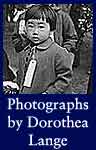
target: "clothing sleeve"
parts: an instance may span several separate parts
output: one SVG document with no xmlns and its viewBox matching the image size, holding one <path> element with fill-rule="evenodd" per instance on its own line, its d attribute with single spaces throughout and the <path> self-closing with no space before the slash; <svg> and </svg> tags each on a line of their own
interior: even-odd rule
<svg viewBox="0 0 96 150">
<path fill-rule="evenodd" d="M 70 52 L 71 52 L 75 53 L 76 51 L 76 43 L 78 38 L 77 35 L 75 28 L 75 27 L 71 18 L 67 13 L 62 13 L 62 21 L 63 19 L 62 24 L 62 29 L 63 43 L 63 47 L 65 48 Z"/>
<path fill-rule="evenodd" d="M 68 52 L 62 50 L 62 51 L 59 52 L 61 53 L 57 53 L 55 59 L 55 65 L 56 79 L 53 84 L 49 86 L 47 91 L 46 92 L 46 93 L 51 94 L 62 94 L 67 93 L 65 94 L 70 93 L 71 93 L 71 88 L 72 72 L 72 58 L 70 53 L 66 53 Z"/>
<path fill-rule="evenodd" d="M 25 55 L 23 51 L 21 52 L 20 53 L 18 57 L 19 57 L 19 61 L 18 65 L 19 63 L 18 68 L 17 79 L 17 83 L 21 89 L 22 81 L 23 83 L 24 73 L 24 68 L 25 70 L 24 65 L 24 61 Z"/>
</svg>

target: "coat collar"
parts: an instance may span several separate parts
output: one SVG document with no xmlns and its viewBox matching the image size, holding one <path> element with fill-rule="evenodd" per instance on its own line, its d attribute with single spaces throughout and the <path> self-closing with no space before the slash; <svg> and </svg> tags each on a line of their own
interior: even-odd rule
<svg viewBox="0 0 96 150">
<path fill-rule="evenodd" d="M 42 43 L 37 46 L 36 45 L 37 49 L 41 50 L 45 50 L 49 48 L 53 43 L 53 40 L 50 38 L 49 38 L 44 42 Z"/>
<path fill-rule="evenodd" d="M 53 38 L 48 38 L 46 41 L 36 46 L 32 44 L 30 44 L 24 48 L 24 51 L 28 51 L 30 48 L 30 50 L 34 48 L 34 47 L 39 50 L 45 50 L 49 48 L 54 42 L 52 39 Z"/>
</svg>

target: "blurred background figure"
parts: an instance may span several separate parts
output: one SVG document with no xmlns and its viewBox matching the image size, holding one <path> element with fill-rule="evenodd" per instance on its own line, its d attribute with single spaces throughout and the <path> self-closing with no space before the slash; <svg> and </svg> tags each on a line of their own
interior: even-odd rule
<svg viewBox="0 0 96 150">
<path fill-rule="evenodd" d="M 71 11 L 72 4 L 62 4 L 62 10 L 67 13 L 70 14 L 70 9 Z"/>
<path fill-rule="evenodd" d="M 71 18 L 67 12 L 64 8 L 68 9 L 67 8 L 65 5 L 59 4 L 55 4 L 51 6 L 53 7 L 52 8 L 56 11 L 57 15 L 57 21 L 56 30 L 54 34 L 54 40 L 61 46 L 65 48 L 66 48 L 67 51 L 74 53 L 76 49 L 77 35 L 75 28 L 75 27 Z"/>
<path fill-rule="evenodd" d="M 9 65 L 9 61 L 6 53 L 4 50 L 4 59 L 3 66 L 4 64 L 3 69 L 3 80 L 6 81 L 13 81 L 15 79 L 15 75 Z"/>
<path fill-rule="evenodd" d="M 9 61 L 6 53 L 4 50 L 4 55 L 3 70 L 3 90 L 4 94 L 12 94 L 16 93 L 19 89 L 18 85 L 14 82 L 13 82 L 16 77 L 12 69 L 10 68 L 9 63 Z"/>
</svg>

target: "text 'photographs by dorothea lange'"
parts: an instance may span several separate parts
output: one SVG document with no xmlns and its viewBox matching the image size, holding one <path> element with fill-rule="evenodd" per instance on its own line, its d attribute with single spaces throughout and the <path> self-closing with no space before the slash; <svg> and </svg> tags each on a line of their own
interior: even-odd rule
<svg viewBox="0 0 96 150">
<path fill-rule="evenodd" d="M 93 26 L 92 21 L 93 15 L 92 4 L 3 4 L 3 24 L 4 28 L 3 35 L 3 48 L 4 54 L 3 61 L 4 59 L 3 68 L 3 94 L 12 94 L 16 93 L 25 94 L 88 94 L 92 93 L 92 83 L 91 79 L 92 73 L 92 56 L 93 34 Z"/>
</svg>

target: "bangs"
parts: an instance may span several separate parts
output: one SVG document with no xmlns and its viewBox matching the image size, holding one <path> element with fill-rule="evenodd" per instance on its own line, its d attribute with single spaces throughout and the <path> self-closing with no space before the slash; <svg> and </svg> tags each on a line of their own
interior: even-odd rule
<svg viewBox="0 0 96 150">
<path fill-rule="evenodd" d="M 47 22 L 47 17 L 48 19 L 47 14 L 44 10 L 43 10 L 39 8 L 38 10 L 34 10 L 32 13 L 31 12 L 30 19 L 38 19 L 36 20 L 40 19 L 38 20 L 42 19 L 44 22 L 45 18 Z"/>
<path fill-rule="evenodd" d="M 42 6 L 42 7 L 38 5 L 34 6 L 32 6 L 30 10 L 30 7 L 29 9 L 26 13 L 25 17 L 26 21 L 29 19 L 42 19 L 44 22 L 45 18 L 47 22 L 49 20 L 49 16 L 52 17 L 52 13 L 51 15 L 52 11 L 51 10 L 51 14 L 50 11 L 51 9 L 46 5 Z"/>
</svg>

